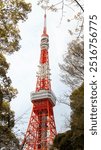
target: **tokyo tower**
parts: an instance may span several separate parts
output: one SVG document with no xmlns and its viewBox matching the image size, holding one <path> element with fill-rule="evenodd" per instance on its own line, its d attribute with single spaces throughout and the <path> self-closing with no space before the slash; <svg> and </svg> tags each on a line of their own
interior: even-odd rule
<svg viewBox="0 0 101 150">
<path fill-rule="evenodd" d="M 49 37 L 47 33 L 46 22 L 46 14 L 45 12 L 44 19 L 44 23 L 43 32 L 41 36 L 41 42 L 40 46 L 41 50 L 39 66 L 37 74 L 37 79 L 36 88 L 35 92 L 31 92 L 31 101 L 33 105 L 32 112 L 30 118 L 29 123 L 23 142 L 21 146 L 21 150 L 49 150 L 49 147 L 52 145 L 54 137 L 55 137 L 56 133 L 56 129 L 54 117 L 53 108 L 55 106 L 56 102 L 56 98 L 53 92 L 52 93 L 50 76 L 49 59 L 48 53 L 49 45 Z"/>
</svg>

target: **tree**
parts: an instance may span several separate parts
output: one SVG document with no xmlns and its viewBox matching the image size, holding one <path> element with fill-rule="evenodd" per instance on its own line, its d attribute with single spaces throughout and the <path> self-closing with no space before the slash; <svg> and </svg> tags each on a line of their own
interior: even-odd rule
<svg viewBox="0 0 101 150">
<path fill-rule="evenodd" d="M 69 42 L 68 49 L 68 50 L 65 54 L 63 60 L 63 64 L 61 64 L 59 65 L 62 72 L 61 75 L 61 80 L 72 89 L 78 86 L 83 82 L 84 76 L 84 42 L 82 41 L 77 40 L 73 40 L 70 44 Z"/>
<path fill-rule="evenodd" d="M 71 129 L 73 132 L 73 141 L 74 139 L 73 144 L 75 149 L 78 149 L 83 150 L 84 148 L 84 85 L 82 82 L 82 85 L 78 88 L 74 90 L 70 97 L 70 105 L 72 110 L 71 117 L 71 121 L 70 123 Z"/>
<path fill-rule="evenodd" d="M 59 134 L 55 137 L 52 148 L 50 149 L 52 150 L 56 150 L 54 149 L 61 150 L 83 150 L 84 148 L 84 84 L 81 85 L 81 86 L 73 91 L 70 97 L 70 105 L 72 110 L 70 122 L 70 128 L 71 126 L 70 130 L 69 130 L 64 133 Z"/>
<path fill-rule="evenodd" d="M 7 71 L 9 68 L 9 62 L 8 64 L 4 55 L 5 54 L 11 54 L 20 49 L 19 41 L 21 38 L 19 34 L 18 24 L 20 20 L 25 21 L 27 19 L 27 15 L 31 10 L 31 5 L 24 2 L 24 0 L 5 0 L 7 1 L 1 0 L 0 3 L 0 36 L 1 34 L 0 41 L 0 101 L 2 101 L 4 99 L 11 101 L 12 97 L 13 99 L 17 93 L 17 90 L 12 87 L 11 84 L 12 81 L 11 81 L 10 77 L 7 76 Z"/>
<path fill-rule="evenodd" d="M 5 101 L 6 100 L 11 101 L 12 98 L 16 98 L 15 97 L 17 93 L 17 90 L 12 87 L 11 84 L 12 83 L 10 77 L 7 76 L 7 72 L 9 68 L 9 64 L 6 62 L 6 58 L 4 57 L 2 53 L 0 53 L 0 104 L 1 106 L 3 99 Z"/>
<path fill-rule="evenodd" d="M 10 106 L 9 102 L 3 101 L 1 106 L 0 107 L 0 148 L 4 148 L 3 147 L 7 149 L 14 147 L 15 147 L 15 149 L 19 148 L 19 142 L 18 140 L 13 133 L 12 131 L 11 133 L 11 131 L 14 126 L 14 112 L 10 110 Z"/>
<path fill-rule="evenodd" d="M 70 96 L 70 106 L 72 110 L 71 117 L 71 121 L 70 125 L 72 130 L 73 130 L 79 134 L 79 132 L 83 134 L 84 126 L 84 84 L 82 84 L 79 88 L 75 89 L 71 95 Z"/>
<path fill-rule="evenodd" d="M 1 44 L 0 45 L 0 52 L 1 52 L 5 53 L 10 54 L 14 52 L 19 50 L 20 48 L 19 41 L 21 38 L 19 34 L 20 31 L 19 30 L 18 25 L 19 21 L 25 21 L 27 19 L 27 15 L 31 10 L 31 5 L 29 4 L 27 4 L 23 1 L 25 0 L 5 0 L 7 1 L 1 0 L 0 3 L 0 36 L 1 34 L 0 40 Z"/>
<path fill-rule="evenodd" d="M 27 15 L 31 10 L 31 6 L 28 2 L 28 4 L 23 0 L 1 0 L 0 3 L 0 45 L 0 148 L 3 148 L 7 150 L 12 149 L 17 150 L 19 145 L 18 139 L 16 137 L 12 130 L 15 124 L 14 119 L 14 113 L 10 108 L 10 104 L 9 102 L 16 96 L 17 92 L 17 90 L 13 87 L 12 86 L 12 82 L 9 76 L 7 75 L 9 67 L 9 63 L 6 60 L 6 55 L 13 54 L 14 52 L 19 50 L 20 48 L 19 42 L 21 38 L 19 33 L 20 33 L 18 26 L 19 21 L 24 21 L 27 19 Z"/>
</svg>

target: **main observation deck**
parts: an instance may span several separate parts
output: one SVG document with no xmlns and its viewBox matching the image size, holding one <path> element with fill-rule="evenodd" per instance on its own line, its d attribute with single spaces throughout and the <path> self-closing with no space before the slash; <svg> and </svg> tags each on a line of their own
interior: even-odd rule
<svg viewBox="0 0 101 150">
<path fill-rule="evenodd" d="M 53 105 L 54 107 L 56 104 L 56 98 L 53 92 L 48 90 L 41 90 L 37 92 L 32 91 L 34 92 L 30 92 L 32 93 L 30 94 L 31 100 L 32 102 L 44 99 L 49 99 L 49 100 Z"/>
</svg>

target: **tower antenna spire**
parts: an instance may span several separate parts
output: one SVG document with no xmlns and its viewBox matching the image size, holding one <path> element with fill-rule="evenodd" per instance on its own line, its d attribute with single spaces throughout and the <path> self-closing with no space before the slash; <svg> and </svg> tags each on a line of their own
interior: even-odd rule
<svg viewBox="0 0 101 150">
<path fill-rule="evenodd" d="M 46 34 L 47 30 L 46 19 L 46 9 L 45 7 L 44 19 L 44 23 L 43 34 Z"/>
</svg>

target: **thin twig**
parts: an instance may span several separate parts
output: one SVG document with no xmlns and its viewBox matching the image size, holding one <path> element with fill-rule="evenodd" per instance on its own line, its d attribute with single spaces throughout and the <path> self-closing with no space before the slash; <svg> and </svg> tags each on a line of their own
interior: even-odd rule
<svg viewBox="0 0 101 150">
<path fill-rule="evenodd" d="M 74 0 L 81 9 L 84 13 L 84 10 L 80 3 L 76 0 Z"/>
</svg>

